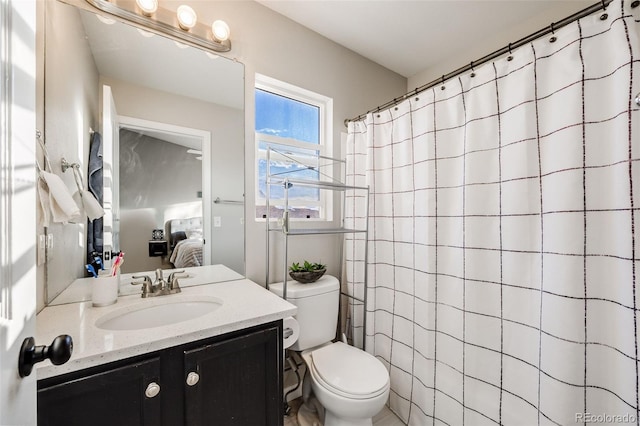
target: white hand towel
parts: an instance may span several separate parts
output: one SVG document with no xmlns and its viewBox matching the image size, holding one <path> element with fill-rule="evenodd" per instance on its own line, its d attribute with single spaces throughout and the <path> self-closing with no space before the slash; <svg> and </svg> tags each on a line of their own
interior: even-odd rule
<svg viewBox="0 0 640 426">
<path fill-rule="evenodd" d="M 91 192 L 87 190 L 84 190 L 81 192 L 82 200 L 85 212 L 88 218 L 92 221 L 105 215 L 105 211 Z"/>
<path fill-rule="evenodd" d="M 59 176 L 48 172 L 42 171 L 40 174 L 41 178 L 45 181 L 48 189 L 48 207 L 50 211 L 53 222 L 60 223 L 67 223 L 79 217 L 80 211 L 73 199 L 67 187 Z"/>
<path fill-rule="evenodd" d="M 50 225 L 51 214 L 49 204 L 49 197 L 48 188 L 46 183 L 44 179 L 38 179 L 37 186 L 37 193 L 39 202 L 37 204 L 39 212 L 40 222 L 41 226 L 46 227 Z"/>
</svg>

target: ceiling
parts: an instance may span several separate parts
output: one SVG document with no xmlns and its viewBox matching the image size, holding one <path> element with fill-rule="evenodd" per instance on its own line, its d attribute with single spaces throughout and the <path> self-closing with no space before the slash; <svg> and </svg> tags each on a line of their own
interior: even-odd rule
<svg viewBox="0 0 640 426">
<path fill-rule="evenodd" d="M 408 78 L 445 60 L 467 51 L 471 45 L 490 38 L 493 34 L 511 29 L 528 20 L 562 6 L 564 15 L 556 16 L 557 21 L 598 1 L 594 0 L 510 0 L 495 1 L 473 0 L 306 0 L 256 0 L 261 4 L 393 71 Z M 518 35 L 516 39 L 504 42 L 517 40 L 541 28 L 537 27 Z M 500 45 L 486 51 L 483 55 L 504 46 Z"/>
</svg>

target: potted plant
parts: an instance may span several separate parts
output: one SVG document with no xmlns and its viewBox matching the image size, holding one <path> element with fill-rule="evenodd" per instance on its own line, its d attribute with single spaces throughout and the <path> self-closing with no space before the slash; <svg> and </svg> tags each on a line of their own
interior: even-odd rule
<svg viewBox="0 0 640 426">
<path fill-rule="evenodd" d="M 293 263 L 289 268 L 289 274 L 291 278 L 301 283 L 311 283 L 317 281 L 326 271 L 326 265 L 318 263 L 311 263 L 305 260 L 302 266 L 298 262 Z"/>
</svg>

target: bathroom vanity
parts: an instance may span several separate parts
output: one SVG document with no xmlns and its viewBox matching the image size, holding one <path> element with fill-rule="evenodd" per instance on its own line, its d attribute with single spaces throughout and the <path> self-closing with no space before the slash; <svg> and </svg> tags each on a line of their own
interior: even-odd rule
<svg viewBox="0 0 640 426">
<path fill-rule="evenodd" d="M 45 425 L 230 425 L 282 425 L 282 319 L 295 313 L 295 307 L 249 280 L 244 279 L 183 288 L 182 294 L 143 299 L 137 295 L 121 296 L 117 303 L 108 307 L 94 308 L 89 301 L 47 307 L 38 316 L 37 342 L 50 342 L 58 334 L 67 333 L 75 340 L 71 360 L 62 366 L 53 366 L 49 361 L 39 364 L 36 369 L 38 380 L 38 425 Z M 170 307 L 158 321 L 166 323 L 167 312 L 179 312 L 184 303 L 192 310 L 196 302 L 212 304 L 211 312 L 190 319 L 155 327 L 139 328 L 134 324 L 112 322 L 113 318 L 128 318 L 128 314 L 157 308 Z"/>
</svg>

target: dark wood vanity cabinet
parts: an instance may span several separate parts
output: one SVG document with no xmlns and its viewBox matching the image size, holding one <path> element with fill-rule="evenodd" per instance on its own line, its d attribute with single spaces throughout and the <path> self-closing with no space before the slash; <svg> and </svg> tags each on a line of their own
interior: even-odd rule
<svg viewBox="0 0 640 426">
<path fill-rule="evenodd" d="M 282 329 L 281 321 L 166 349 L 161 351 L 47 379 L 38 382 L 38 426 L 74 425 L 111 426 L 147 426 L 214 426 L 279 426 L 283 424 L 282 399 Z M 149 397 L 155 392 L 154 383 L 160 387 L 157 395 Z"/>
<path fill-rule="evenodd" d="M 154 398 L 147 398 L 144 394 L 148 384 L 159 382 L 160 372 L 160 359 L 156 357 L 147 360 L 134 362 L 128 365 L 110 368 L 100 371 L 93 371 L 85 376 L 73 378 L 67 381 L 38 389 L 38 426 L 71 425 L 111 426 L 116 425 L 161 425 L 161 399 L 159 394 Z"/>
</svg>

